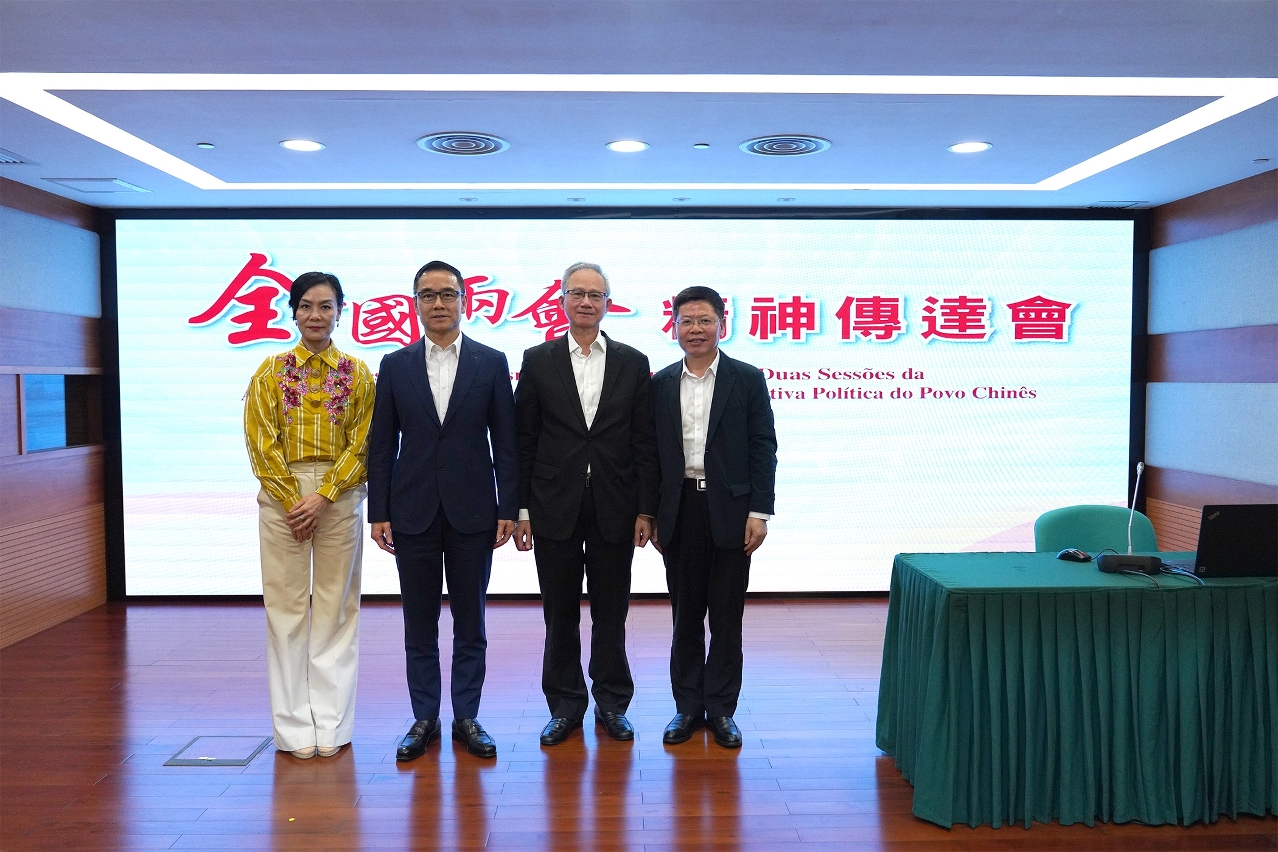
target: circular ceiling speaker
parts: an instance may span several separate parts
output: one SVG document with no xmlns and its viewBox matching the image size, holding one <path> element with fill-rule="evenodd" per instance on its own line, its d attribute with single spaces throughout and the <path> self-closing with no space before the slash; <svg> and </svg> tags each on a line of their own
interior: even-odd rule
<svg viewBox="0 0 1278 852">
<path fill-rule="evenodd" d="M 831 145 L 830 141 L 820 137 L 801 135 L 777 135 L 761 137 L 749 140 L 740 145 L 740 149 L 748 153 L 764 156 L 796 156 L 817 153 L 827 150 Z"/>
<path fill-rule="evenodd" d="M 509 147 L 509 143 L 500 137 L 479 133 L 446 132 L 428 135 L 417 140 L 417 145 L 424 150 L 442 154 L 470 156 L 500 153 Z"/>
</svg>

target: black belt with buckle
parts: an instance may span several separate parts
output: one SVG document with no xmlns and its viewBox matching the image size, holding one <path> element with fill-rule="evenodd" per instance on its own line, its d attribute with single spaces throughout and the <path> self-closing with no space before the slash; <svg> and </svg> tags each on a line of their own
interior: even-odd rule
<svg viewBox="0 0 1278 852">
<path fill-rule="evenodd" d="M 685 479 L 685 482 L 694 483 L 697 491 L 706 491 L 706 478 L 692 478 L 690 477 Z"/>
</svg>

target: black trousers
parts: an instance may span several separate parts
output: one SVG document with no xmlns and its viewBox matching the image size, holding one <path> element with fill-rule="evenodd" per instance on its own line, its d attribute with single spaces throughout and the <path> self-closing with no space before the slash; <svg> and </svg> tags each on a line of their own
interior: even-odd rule
<svg viewBox="0 0 1278 852">
<path fill-rule="evenodd" d="M 440 716 L 441 684 L 438 643 L 438 621 L 441 608 L 443 579 L 446 574 L 453 625 L 453 650 L 451 674 L 452 713 L 455 719 L 477 718 L 486 668 L 485 605 L 496 529 L 474 534 L 460 533 L 450 525 L 442 507 L 426 532 L 412 535 L 393 531 L 404 618 L 407 679 L 413 712 L 416 720 L 432 720 Z"/>
<path fill-rule="evenodd" d="M 670 662 L 672 690 L 678 713 L 731 716 L 735 713 L 742 682 L 742 623 L 751 558 L 744 553 L 744 528 L 740 545 L 725 549 L 716 547 L 711 532 L 706 492 L 697 490 L 695 480 L 684 480 L 675 530 L 663 554 L 674 623 Z M 705 620 L 708 611 L 711 641 L 707 655 L 705 641 Z"/>
<path fill-rule="evenodd" d="M 534 552 L 542 597 L 546 634 L 541 684 L 552 718 L 582 719 L 590 705 L 580 659 L 580 602 L 584 575 L 592 620 L 589 674 L 592 684 L 590 691 L 599 711 L 625 713 L 634 694 L 634 685 L 625 650 L 625 623 L 628 613 L 634 545 L 631 541 L 616 543 L 604 541 L 598 527 L 592 490 L 587 487 L 572 538 L 562 542 L 534 534 Z"/>
</svg>

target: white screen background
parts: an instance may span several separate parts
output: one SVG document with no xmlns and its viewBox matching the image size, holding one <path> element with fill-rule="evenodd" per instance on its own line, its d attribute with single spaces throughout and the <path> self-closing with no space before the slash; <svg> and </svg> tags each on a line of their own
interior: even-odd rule
<svg viewBox="0 0 1278 852">
<path fill-rule="evenodd" d="M 634 312 L 605 318 L 606 333 L 647 353 L 654 372 L 682 356 L 664 328 L 662 302 L 691 284 L 713 287 L 729 300 L 730 334 L 723 351 L 768 371 L 779 442 L 776 510 L 766 543 L 752 561 L 750 591 L 886 591 L 894 553 L 1033 549 L 1033 519 L 1050 508 L 1079 503 L 1125 504 L 1129 433 L 1132 225 L 1130 221 L 990 220 L 202 220 L 122 220 L 116 223 L 127 589 L 131 595 L 261 594 L 254 480 L 242 437 L 242 397 L 260 361 L 298 341 L 283 291 L 274 303 L 292 340 L 229 345 L 238 303 L 200 327 L 187 321 L 208 309 L 255 252 L 289 279 L 311 269 L 332 272 L 342 281 L 348 303 L 334 343 L 377 370 L 381 357 L 400 344 L 360 345 L 351 338 L 351 303 L 411 291 L 411 275 L 427 260 L 443 259 L 510 295 L 504 320 L 495 326 L 480 314 L 462 322 L 463 333 L 507 353 L 512 372 L 518 371 L 523 351 L 546 337 L 528 318 L 516 319 L 576 260 L 600 263 L 610 278 L 614 301 Z M 925 299 L 962 296 L 988 300 L 990 337 L 977 342 L 923 339 Z M 837 312 L 846 297 L 902 297 L 904 329 L 893 341 L 842 340 Z M 817 330 L 796 341 L 788 334 L 765 342 L 750 334 L 751 305 L 758 296 L 787 301 L 796 296 L 816 305 Z M 1072 305 L 1064 341 L 1015 341 L 1009 303 L 1039 295 Z M 495 554 L 490 593 L 537 593 L 534 558 L 507 545 Z M 394 560 L 368 543 L 364 552 L 364 593 L 398 593 Z M 650 546 L 635 554 L 633 591 L 665 592 L 662 560 Z M 975 388 L 1033 390 L 1033 398 L 977 399 Z M 892 379 L 822 379 L 822 371 L 893 373 Z M 884 399 L 853 398 L 878 390 Z"/>
</svg>

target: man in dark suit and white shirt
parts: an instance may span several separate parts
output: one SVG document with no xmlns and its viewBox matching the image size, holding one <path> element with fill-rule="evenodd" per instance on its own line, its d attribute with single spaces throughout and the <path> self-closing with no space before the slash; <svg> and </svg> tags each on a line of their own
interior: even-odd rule
<svg viewBox="0 0 1278 852">
<path fill-rule="evenodd" d="M 486 667 L 485 599 L 493 552 L 513 534 L 518 505 L 518 454 L 514 405 L 506 356 L 459 333 L 464 280 L 457 269 L 439 260 L 424 265 L 414 278 L 414 295 L 426 338 L 383 357 L 378 377 L 368 456 L 368 515 L 375 544 L 396 557 L 404 615 L 408 684 L 415 722 L 397 746 L 397 760 L 415 760 L 440 734 L 441 679 L 438 646 L 438 622 L 445 571 L 454 628 L 451 692 L 453 717 L 452 736 L 477 757 L 495 757 L 496 745 L 477 720 Z"/>
<path fill-rule="evenodd" d="M 733 719 L 742 683 L 742 625 L 751 554 L 763 543 L 773 509 L 777 443 L 766 380 L 759 369 L 723 354 L 718 347 L 724 315 L 724 301 L 713 289 L 697 286 L 682 290 L 672 302 L 677 339 L 686 357 L 660 371 L 652 380 L 661 483 L 655 545 L 663 552 L 674 620 L 670 672 L 677 713 L 662 736 L 666 744 L 684 743 L 706 719 L 717 745 L 739 749 L 742 735 Z M 704 622 L 708 610 L 711 641 L 706 653 Z"/>
<path fill-rule="evenodd" d="M 579 620 L 583 574 L 590 601 L 592 628 L 589 671 L 597 721 L 614 740 L 633 740 L 633 729 L 624 715 L 635 690 L 624 646 L 634 548 L 648 543 L 657 496 L 657 474 L 650 395 L 650 371 L 647 356 L 600 333 L 599 326 L 611 305 L 608 282 L 598 265 L 577 263 L 563 273 L 560 303 L 570 324 L 567 335 L 526 350 L 515 395 L 519 432 L 521 475 L 521 513 L 515 536 L 519 550 L 534 549 L 546 627 L 542 685 L 552 717 L 540 736 L 542 745 L 558 745 L 581 725 L 590 701 L 580 663 Z"/>
</svg>

